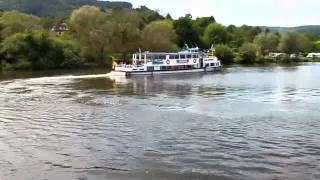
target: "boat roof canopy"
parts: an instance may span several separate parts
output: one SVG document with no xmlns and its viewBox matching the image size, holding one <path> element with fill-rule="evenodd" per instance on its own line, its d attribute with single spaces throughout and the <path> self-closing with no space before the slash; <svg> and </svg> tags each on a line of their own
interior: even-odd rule
<svg viewBox="0 0 320 180">
<path fill-rule="evenodd" d="M 148 51 L 142 52 L 140 53 L 143 53 L 151 55 L 172 55 L 183 54 L 187 54 L 202 53 L 200 52 L 198 47 L 193 47 L 195 48 L 185 48 L 180 51 L 174 53 L 170 52 L 171 53 L 165 52 L 152 52 Z M 139 54 L 139 52 L 138 52 L 134 54 Z"/>
</svg>

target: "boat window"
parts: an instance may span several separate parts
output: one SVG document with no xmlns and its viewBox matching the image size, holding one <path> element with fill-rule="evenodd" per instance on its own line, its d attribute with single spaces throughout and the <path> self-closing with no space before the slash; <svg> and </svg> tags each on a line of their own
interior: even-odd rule
<svg viewBox="0 0 320 180">
<path fill-rule="evenodd" d="M 146 57 L 147 59 L 151 59 L 152 58 L 151 55 L 147 55 Z"/>
<path fill-rule="evenodd" d="M 174 55 L 170 55 L 169 58 L 170 59 L 174 59 L 175 58 Z"/>
<path fill-rule="evenodd" d="M 186 59 L 185 54 L 180 54 L 180 59 L 185 59 L 185 57 Z"/>
<path fill-rule="evenodd" d="M 186 58 L 191 58 L 191 54 L 190 54 L 186 56 L 188 57 Z"/>
<path fill-rule="evenodd" d="M 154 71 L 154 67 L 152 66 L 148 66 L 147 69 L 147 71 Z"/>
<path fill-rule="evenodd" d="M 161 59 L 166 59 L 165 55 L 159 55 L 158 58 Z"/>
<path fill-rule="evenodd" d="M 198 58 L 198 57 L 195 53 L 194 55 L 193 53 L 192 58 Z"/>
<path fill-rule="evenodd" d="M 179 59 L 179 55 L 174 55 L 174 59 Z"/>
<path fill-rule="evenodd" d="M 210 66 L 214 66 L 214 63 L 211 63 Z"/>
</svg>

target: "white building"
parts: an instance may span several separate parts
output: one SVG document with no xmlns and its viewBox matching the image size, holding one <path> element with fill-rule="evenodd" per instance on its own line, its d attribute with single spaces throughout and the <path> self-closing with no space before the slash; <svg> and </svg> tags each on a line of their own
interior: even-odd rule
<svg viewBox="0 0 320 180">
<path fill-rule="evenodd" d="M 320 53 L 310 53 L 306 56 L 309 58 L 320 58 Z"/>
</svg>

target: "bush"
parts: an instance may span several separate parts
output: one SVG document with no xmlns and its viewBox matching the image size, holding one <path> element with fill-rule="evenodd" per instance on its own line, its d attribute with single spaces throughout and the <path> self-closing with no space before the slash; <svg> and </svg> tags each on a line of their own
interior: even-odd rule
<svg viewBox="0 0 320 180">
<path fill-rule="evenodd" d="M 278 62 L 281 63 L 290 63 L 292 60 L 289 55 L 284 55 L 286 56 L 282 56 L 280 57 Z"/>
<path fill-rule="evenodd" d="M 234 56 L 232 50 L 228 46 L 224 45 L 218 45 L 215 47 L 216 55 L 217 56 L 220 61 L 221 59 L 222 64 L 232 64 L 234 61 Z"/>
<path fill-rule="evenodd" d="M 18 70 L 27 70 L 32 69 L 32 65 L 31 62 L 25 59 L 20 59 L 14 64 L 13 64 L 12 68 Z"/>
<path fill-rule="evenodd" d="M 240 47 L 239 52 L 239 54 L 237 60 L 239 63 L 246 64 L 252 64 L 256 62 L 256 55 L 259 50 L 259 49 L 255 44 L 251 43 L 245 43 Z"/>
<path fill-rule="evenodd" d="M 257 56 L 256 61 L 256 63 L 263 64 L 268 62 L 268 60 L 263 56 Z"/>
<path fill-rule="evenodd" d="M 36 33 L 29 32 L 25 33 L 18 33 L 12 36 L 7 37 L 2 44 L 1 52 L 5 59 L 9 62 L 13 64 L 13 69 L 51 69 L 63 67 L 71 67 L 76 64 L 81 63 L 81 59 L 78 52 L 72 44 L 56 39 L 49 37 L 47 33 Z"/>
<path fill-rule="evenodd" d="M 256 54 L 253 52 L 241 52 L 243 53 L 239 53 L 239 55 L 237 59 L 238 63 L 245 64 L 254 64 L 256 61 Z"/>
</svg>

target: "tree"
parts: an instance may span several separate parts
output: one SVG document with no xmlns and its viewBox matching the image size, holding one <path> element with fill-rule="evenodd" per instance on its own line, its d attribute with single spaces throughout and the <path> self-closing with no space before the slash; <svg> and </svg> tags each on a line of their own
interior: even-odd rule
<svg viewBox="0 0 320 180">
<path fill-rule="evenodd" d="M 138 11 L 143 21 L 147 24 L 148 24 L 154 21 L 166 19 L 164 17 L 160 15 L 158 11 L 155 11 L 150 9 L 145 6 L 141 6 L 141 7 L 136 9 L 136 11 Z"/>
<path fill-rule="evenodd" d="M 39 16 L 57 16 L 70 14 L 74 9 L 79 8 L 84 5 L 89 5 L 96 6 L 102 9 L 125 8 L 132 9 L 132 4 L 128 2 L 124 2 L 116 1 L 118 2 L 109 1 L 87 0 L 1 0 L 0 5 L 1 9 L 14 9 L 21 12 L 24 12 L 32 14 Z"/>
<path fill-rule="evenodd" d="M 140 27 L 141 23 L 143 23 L 142 20 L 137 12 L 130 10 L 124 9 L 120 9 L 118 10 L 113 10 L 109 17 L 109 21 L 112 22 L 113 28 L 113 33 L 111 39 L 111 45 L 112 43 L 111 51 L 119 53 L 121 53 L 125 61 L 126 55 L 127 53 L 131 53 L 133 51 L 137 49 L 137 45 L 138 45 L 141 39 L 140 32 L 141 34 Z"/>
<path fill-rule="evenodd" d="M 206 28 L 203 39 L 207 46 L 210 46 L 212 44 L 225 44 L 227 42 L 228 38 L 228 34 L 225 27 L 220 24 L 216 23 L 212 23 Z"/>
<path fill-rule="evenodd" d="M 279 42 L 278 36 L 274 33 L 268 32 L 270 33 L 261 32 L 263 33 L 261 33 L 255 37 L 254 42 L 255 44 L 259 46 L 261 52 L 263 56 L 264 55 L 268 54 L 268 53 L 276 50 Z"/>
<path fill-rule="evenodd" d="M 6 11 L 8 12 L 4 12 L 1 18 L 1 27 L 2 25 L 1 35 L 2 37 L 6 37 L 19 32 L 23 32 L 28 30 L 31 31 L 37 30 L 41 30 L 40 24 L 40 20 L 38 17 L 22 13 L 15 11 Z"/>
<path fill-rule="evenodd" d="M 320 40 L 313 43 L 314 44 L 314 48 L 316 48 L 313 50 L 319 52 L 320 50 Z"/>
<path fill-rule="evenodd" d="M 205 30 L 208 26 L 208 25 L 216 22 L 214 17 L 212 16 L 208 17 L 201 17 L 196 19 L 193 24 L 194 27 L 197 31 L 200 36 L 203 36 Z"/>
<path fill-rule="evenodd" d="M 84 6 L 74 11 L 73 12 L 70 19 L 72 25 L 75 32 L 75 35 L 79 43 L 82 47 L 82 51 L 85 56 L 92 58 L 97 62 L 104 65 L 107 54 L 107 51 L 111 42 L 112 33 L 114 29 L 112 29 L 113 25 L 112 23 L 108 21 L 106 14 L 100 11 L 99 7 L 89 6 Z"/>
<path fill-rule="evenodd" d="M 166 19 L 171 20 L 173 20 L 172 16 L 168 13 L 166 16 Z"/>
<path fill-rule="evenodd" d="M 230 47 L 237 48 L 239 47 L 244 43 L 245 39 L 243 33 L 241 29 L 236 27 L 235 25 L 229 25 L 226 29 L 228 33 L 228 43 Z"/>
<path fill-rule="evenodd" d="M 279 47 L 278 46 L 279 51 L 289 54 L 298 53 L 306 50 L 310 42 L 307 38 L 302 35 L 297 33 L 298 32 L 289 32 L 282 34 L 280 38 Z"/>
<path fill-rule="evenodd" d="M 171 22 L 166 20 L 164 21 L 155 21 L 145 27 L 145 28 L 142 32 L 142 43 L 141 45 L 143 49 L 155 51 L 172 51 L 177 49 L 177 47 L 175 43 L 177 37 L 173 28 L 173 26 Z"/>
<path fill-rule="evenodd" d="M 233 62 L 233 53 L 231 48 L 230 48 L 226 45 L 217 45 L 216 47 L 215 45 L 216 56 L 217 56 L 220 61 L 221 59 L 222 64 L 232 64 Z"/>
<path fill-rule="evenodd" d="M 262 32 L 262 29 L 259 27 L 257 27 L 244 25 L 240 27 L 239 26 L 240 36 L 243 40 L 243 42 L 253 42 L 253 41 L 255 37 L 256 36 Z"/>
<path fill-rule="evenodd" d="M 15 69 L 49 69 L 61 67 L 62 62 L 65 60 L 64 48 L 63 44 L 55 40 L 50 38 L 47 33 L 34 33 L 31 32 L 27 33 L 18 33 L 14 35 L 8 37 L 4 40 L 2 44 L 1 53 L 5 59 L 13 64 Z"/>
<path fill-rule="evenodd" d="M 256 58 L 258 51 L 259 53 L 259 48 L 256 44 L 252 43 L 245 42 L 239 49 L 239 55 L 238 59 L 239 63 L 248 64 L 256 63 L 255 62 Z"/>
<path fill-rule="evenodd" d="M 193 24 L 192 16 L 189 14 L 188 13 L 185 17 L 181 17 L 177 20 L 174 21 L 174 28 L 178 37 L 177 42 L 178 42 L 178 46 L 181 47 L 185 46 L 185 44 L 192 45 L 198 45 L 202 42 L 200 42 L 200 38 L 196 30 L 194 29 Z"/>
</svg>

